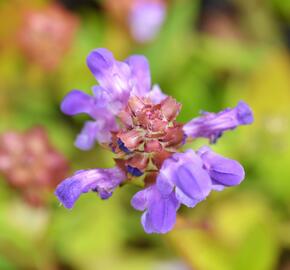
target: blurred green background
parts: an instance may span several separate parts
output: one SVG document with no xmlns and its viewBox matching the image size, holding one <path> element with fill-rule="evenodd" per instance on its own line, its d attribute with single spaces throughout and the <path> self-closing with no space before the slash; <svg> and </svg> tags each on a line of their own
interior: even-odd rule
<svg viewBox="0 0 290 270">
<path fill-rule="evenodd" d="M 0 0 L 0 134 L 10 130 L 24 131 L 36 125 L 44 125 L 53 144 L 70 161 L 71 173 L 77 169 L 112 166 L 111 154 L 97 146 L 92 151 L 84 152 L 73 147 L 74 140 L 81 127 L 85 117 L 67 117 L 60 112 L 59 105 L 64 95 L 72 89 L 81 89 L 88 92 L 96 82 L 85 63 L 86 56 L 94 48 L 105 47 L 113 51 L 117 59 L 123 59 L 132 53 L 144 54 L 150 62 L 153 83 L 158 83 L 164 92 L 171 95 L 183 104 L 179 120 L 185 122 L 196 116 L 201 109 L 215 112 L 227 107 L 234 107 L 241 98 L 254 109 L 255 123 L 227 133 L 213 148 L 221 154 L 238 160 L 245 166 L 246 178 L 242 185 L 220 192 L 213 192 L 208 198 L 193 209 L 182 208 L 175 230 L 166 235 L 145 235 L 140 223 L 140 214 L 130 206 L 130 200 L 137 188 L 129 184 L 117 190 L 110 200 L 102 201 L 94 194 L 83 195 L 71 212 L 60 206 L 52 191 L 45 206 L 33 208 L 19 196 L 19 192 L 11 188 L 4 177 L 0 177 L 0 269 L 55 270 L 93 269 L 126 270 L 134 269 L 179 270 L 193 269 L 202 270 L 245 270 L 290 269 L 290 59 L 290 1 L 286 0 L 219 0 L 173 0 L 167 2 L 167 16 L 160 32 L 153 41 L 140 45 L 131 38 L 125 25 L 120 21 L 110 7 L 110 1 L 84 0 L 65 0 L 57 2 L 76 19 L 72 39 L 68 37 L 55 48 L 43 45 L 50 40 L 44 32 L 45 41 L 38 44 L 36 59 L 24 49 L 19 37 L 28 34 L 23 22 L 26 10 L 38 10 L 53 4 L 50 0 Z M 41 57 L 38 51 L 57 58 L 57 64 L 49 68 L 36 60 Z M 200 139 L 189 146 L 195 148 L 208 142 Z M 121 5 L 127 1 L 114 0 Z M 59 46 L 63 46 L 61 53 L 57 54 Z"/>
</svg>

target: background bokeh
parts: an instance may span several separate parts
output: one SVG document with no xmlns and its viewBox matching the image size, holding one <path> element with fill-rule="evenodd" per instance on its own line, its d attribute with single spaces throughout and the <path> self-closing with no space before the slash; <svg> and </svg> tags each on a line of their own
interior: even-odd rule
<svg viewBox="0 0 290 270">
<path fill-rule="evenodd" d="M 88 92 L 96 82 L 85 63 L 86 56 L 93 48 L 105 47 L 113 51 L 117 59 L 123 59 L 132 53 L 144 54 L 150 61 L 153 82 L 159 84 L 165 93 L 170 94 L 183 104 L 179 120 L 185 122 L 198 115 L 200 109 L 213 112 L 235 106 L 240 99 L 246 101 L 253 109 L 255 121 L 251 126 L 243 126 L 232 132 L 227 132 L 213 148 L 221 154 L 239 160 L 245 167 L 247 177 L 241 185 L 219 193 L 214 191 L 208 199 L 192 209 L 181 209 L 176 228 L 166 235 L 146 235 L 140 224 L 140 214 L 130 206 L 130 200 L 137 188 L 132 185 L 127 185 L 117 190 L 110 200 L 102 201 L 94 194 L 83 195 L 71 212 L 60 206 L 51 189 L 43 205 L 35 205 L 20 195 L 25 191 L 12 185 L 4 174 L 0 178 L 0 269 L 54 270 L 95 269 L 126 270 L 134 269 L 179 270 L 188 269 L 211 270 L 290 270 L 290 62 L 290 0 L 257 0 L 253 1 L 237 0 L 177 0 L 167 1 L 167 15 L 161 30 L 151 42 L 139 43 L 131 37 L 126 24 L 126 12 L 121 7 L 131 1 L 65 0 L 57 2 L 64 15 L 60 21 L 56 16 L 49 19 L 52 25 L 36 20 L 34 26 L 27 26 L 27 18 L 34 13 L 57 3 L 41 0 L 0 0 L 0 134 L 10 131 L 25 132 L 35 126 L 43 126 L 51 143 L 70 163 L 70 173 L 77 169 L 112 166 L 111 154 L 97 146 L 93 150 L 84 152 L 74 148 L 74 140 L 81 127 L 85 117 L 67 117 L 60 112 L 59 105 L 64 95 L 71 89 L 81 89 Z M 189 145 L 194 148 L 208 141 L 200 140 Z"/>
</svg>

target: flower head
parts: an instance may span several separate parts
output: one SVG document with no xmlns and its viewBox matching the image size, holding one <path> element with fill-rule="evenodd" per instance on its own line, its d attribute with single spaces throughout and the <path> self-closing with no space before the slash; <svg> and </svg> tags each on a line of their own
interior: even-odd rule
<svg viewBox="0 0 290 270">
<path fill-rule="evenodd" d="M 90 54 L 87 60 L 88 66 L 100 84 L 93 88 L 93 97 L 78 90 L 74 90 L 65 97 L 61 107 L 63 112 L 70 115 L 85 113 L 91 116 L 95 120 L 86 122 L 84 127 L 76 142 L 77 146 L 85 150 L 91 148 L 96 140 L 115 154 L 116 167 L 109 169 L 97 169 L 81 171 L 68 178 L 57 187 L 56 194 L 65 207 L 71 208 L 82 193 L 93 191 L 97 192 L 102 199 L 110 197 L 114 189 L 121 184 L 132 182 L 135 177 L 142 177 L 144 184 L 144 189 L 135 194 L 131 202 L 132 206 L 137 210 L 144 211 L 141 221 L 145 231 L 149 233 L 166 233 L 174 227 L 177 210 L 181 204 L 190 207 L 194 207 L 208 196 L 212 190 L 221 190 L 226 187 L 237 185 L 244 179 L 244 171 L 242 166 L 236 161 L 221 156 L 215 153 L 208 147 L 203 147 L 196 152 L 192 150 L 180 151 L 180 149 L 188 140 L 203 137 L 209 138 L 211 142 L 215 142 L 226 130 L 233 129 L 240 125 L 250 124 L 253 120 L 252 112 L 246 103 L 241 102 L 233 109 L 227 109 L 218 113 L 206 113 L 184 125 L 176 120 L 182 106 L 173 98 L 162 93 L 158 86 L 151 87 L 149 64 L 144 56 L 132 56 L 123 62 L 116 61 L 111 52 L 105 49 L 97 49 Z"/>
<path fill-rule="evenodd" d="M 0 172 L 14 189 L 18 190 L 29 203 L 36 206 L 45 204 L 45 192 L 55 188 L 60 181 L 65 177 L 68 171 L 68 163 L 62 154 L 57 151 L 52 145 L 48 138 L 46 131 L 40 127 L 35 127 L 25 132 L 8 131 L 0 135 Z"/>
<path fill-rule="evenodd" d="M 41 10 L 31 10 L 27 11 L 24 17 L 22 26 L 19 35 L 20 46 L 27 57 L 47 70 L 52 70 L 57 67 L 62 57 L 69 48 L 75 34 L 78 24 L 78 19 L 59 5 L 53 4 Z"/>
</svg>

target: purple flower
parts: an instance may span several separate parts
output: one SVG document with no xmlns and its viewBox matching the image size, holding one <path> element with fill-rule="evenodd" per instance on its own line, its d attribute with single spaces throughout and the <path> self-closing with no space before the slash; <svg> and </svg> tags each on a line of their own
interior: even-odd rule
<svg viewBox="0 0 290 270">
<path fill-rule="evenodd" d="M 146 233 L 166 233 L 174 227 L 176 219 L 176 212 L 178 209 L 180 204 L 176 198 L 174 192 L 164 195 L 157 189 L 156 185 L 153 185 L 136 193 L 133 197 L 131 201 L 131 205 L 137 210 L 141 211 L 145 211 L 142 216 L 141 221 L 143 226 Z"/>
<path fill-rule="evenodd" d="M 215 153 L 208 147 L 204 146 L 198 150 L 198 154 L 201 158 L 203 162 L 205 169 L 207 170 L 212 181 L 212 188 L 216 190 L 221 190 L 225 187 L 234 186 L 240 184 L 245 177 L 245 173 L 243 168 L 241 164 L 234 160 L 229 159 Z"/>
<path fill-rule="evenodd" d="M 123 62 L 116 61 L 111 52 L 105 49 L 96 49 L 90 53 L 87 60 L 88 66 L 100 84 L 93 87 L 93 95 L 91 96 L 78 90 L 71 91 L 64 99 L 61 106 L 62 111 L 70 116 L 82 113 L 88 114 L 93 120 L 86 122 L 75 143 L 77 147 L 86 150 L 90 149 L 96 141 L 114 153 L 117 167 L 110 169 L 97 169 L 80 171 L 63 181 L 57 188 L 55 193 L 61 203 L 68 208 L 72 208 L 81 194 L 90 191 L 97 192 L 102 199 L 106 199 L 111 196 L 114 189 L 122 183 L 134 183 L 133 179 L 138 177 L 139 181 L 143 181 L 146 188 L 136 193 L 132 199 L 131 203 L 134 208 L 144 212 L 141 219 L 144 230 L 148 233 L 166 233 L 174 227 L 177 209 L 182 204 L 188 207 L 194 207 L 200 202 L 206 199 L 211 190 L 221 190 L 226 187 L 238 185 L 243 180 L 245 175 L 243 167 L 236 161 L 221 156 L 215 153 L 208 147 L 202 147 L 197 152 L 190 150 L 181 153 L 180 148 L 190 139 L 201 137 L 209 138 L 211 142 L 215 142 L 225 131 L 253 122 L 252 111 L 246 103 L 240 101 L 236 107 L 217 113 L 206 113 L 184 125 L 176 120 L 182 105 L 172 97 L 164 95 L 157 85 L 151 87 L 151 80 L 148 61 L 142 56 L 132 56 Z"/>
<path fill-rule="evenodd" d="M 66 179 L 58 185 L 56 189 L 55 194 L 59 200 L 65 207 L 69 209 L 73 207 L 76 201 L 82 193 L 86 193 L 90 191 L 93 191 L 98 193 L 101 199 L 106 199 L 110 197 L 117 186 L 126 179 L 126 177 L 122 170 L 117 167 L 113 168 L 107 169 L 94 169 L 77 171 L 73 176 Z"/>
<path fill-rule="evenodd" d="M 209 138 L 211 143 L 215 143 L 222 134 L 225 131 L 234 129 L 240 125 L 245 125 L 253 123 L 253 116 L 252 112 L 250 108 L 247 104 L 242 101 L 240 101 L 236 107 L 232 109 L 228 108 L 218 113 L 213 113 L 205 112 L 201 117 L 195 118 L 186 124 L 184 125 L 183 129 L 186 135 L 194 139 L 201 137 Z"/>
<path fill-rule="evenodd" d="M 68 115 L 74 115 L 84 113 L 92 117 L 95 121 L 95 124 L 91 121 L 87 122 L 77 139 L 75 145 L 83 150 L 88 150 L 93 146 L 95 141 L 102 143 L 109 143 L 111 140 L 111 131 L 118 131 L 118 125 L 115 117 L 119 114 L 122 109 L 126 106 L 131 95 L 140 97 L 147 96 L 158 102 L 166 97 L 158 87 L 153 87 L 151 92 L 151 79 L 148 61 L 145 57 L 136 55 L 130 57 L 123 62 L 115 60 L 112 53 L 106 49 L 101 48 L 92 51 L 87 58 L 87 65 L 99 83 L 99 86 L 93 86 L 93 97 L 78 90 L 73 90 L 66 95 L 61 105 L 61 110 Z"/>
<path fill-rule="evenodd" d="M 189 207 L 194 207 L 198 203 L 203 200 L 207 197 L 211 190 L 211 181 L 210 177 L 208 173 L 203 167 L 203 162 L 199 156 L 192 150 L 189 150 L 184 153 L 176 153 L 169 158 L 164 161 L 159 174 L 157 177 L 157 186 L 161 194 L 166 195 L 170 194 L 174 190 L 177 199 L 181 203 Z"/>
<path fill-rule="evenodd" d="M 149 1 L 143 0 L 136 0 L 129 17 L 129 24 L 132 36 L 137 42 L 144 43 L 150 41 L 157 35 L 165 19 L 166 13 L 166 7 L 164 3 L 160 1 L 156 2 Z"/>
</svg>

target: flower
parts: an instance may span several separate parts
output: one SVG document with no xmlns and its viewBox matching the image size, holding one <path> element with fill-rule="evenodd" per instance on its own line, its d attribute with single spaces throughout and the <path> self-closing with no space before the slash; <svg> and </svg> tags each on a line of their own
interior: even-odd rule
<svg viewBox="0 0 290 270">
<path fill-rule="evenodd" d="M 81 133 L 74 144 L 81 149 L 88 150 L 93 146 L 95 141 L 102 143 L 107 143 L 111 141 L 111 131 L 117 131 L 118 127 L 117 122 L 115 117 L 126 107 L 131 96 L 142 97 L 147 96 L 154 101 L 161 101 L 165 96 L 157 86 L 154 86 L 151 92 L 151 80 L 149 66 L 147 59 L 142 56 L 131 56 L 126 61 L 122 62 L 115 60 L 112 53 L 106 49 L 101 48 L 95 50 L 90 53 L 87 59 L 87 65 L 95 77 L 99 82 L 99 86 L 93 86 L 93 97 L 78 90 L 74 90 L 67 94 L 61 105 L 61 109 L 65 114 L 72 115 L 83 113 L 90 115 L 95 121 L 90 121 L 86 123 Z"/>
<path fill-rule="evenodd" d="M 166 13 L 166 7 L 164 2 L 162 1 L 135 0 L 130 12 L 129 17 L 129 25 L 131 33 L 134 39 L 140 43 L 144 43 L 153 40 L 159 32 L 162 25 L 165 19 Z"/>
<path fill-rule="evenodd" d="M 236 107 L 232 109 L 228 108 L 218 113 L 214 113 L 204 112 L 201 117 L 195 118 L 185 125 L 184 125 L 183 129 L 186 135 L 187 136 L 194 139 L 200 137 L 204 137 L 209 139 L 211 143 L 215 143 L 217 140 L 223 133 L 225 131 L 234 129 L 240 125 L 245 125 L 253 123 L 253 115 L 251 110 L 249 106 L 244 102 L 240 101 Z"/>
<path fill-rule="evenodd" d="M 112 194 L 115 188 L 125 179 L 125 175 L 122 170 L 117 167 L 109 169 L 97 169 L 85 170 L 77 171 L 73 176 L 66 179 L 61 183 L 58 186 L 55 193 L 59 200 L 63 203 L 66 208 L 72 208 L 79 197 L 82 193 L 86 193 L 89 191 L 94 191 L 98 193 L 101 199 L 105 199 L 109 198 Z"/>
<path fill-rule="evenodd" d="M 90 191 L 97 192 L 102 199 L 107 199 L 117 187 L 126 183 L 134 183 L 134 179 L 139 177 L 144 184 L 144 188 L 133 196 L 131 203 L 134 208 L 144 212 L 141 221 L 146 233 L 166 233 L 174 227 L 177 212 L 180 206 L 194 207 L 199 203 L 207 198 L 212 190 L 219 190 L 240 184 L 245 175 L 243 167 L 236 161 L 221 156 L 213 152 L 209 147 L 205 146 L 196 151 L 190 150 L 183 152 L 179 150 L 188 140 L 204 137 L 209 138 L 211 142 L 215 142 L 223 132 L 244 125 L 252 123 L 253 119 L 252 111 L 246 103 L 240 101 L 234 109 L 227 109 L 218 113 L 205 113 L 200 117 L 194 119 L 185 125 L 176 121 L 182 105 L 173 98 L 162 93 L 158 86 L 151 87 L 149 64 L 144 56 L 132 56 L 123 62 L 116 61 L 111 52 L 105 49 L 96 49 L 89 55 L 87 62 L 90 69 L 99 82 L 99 86 L 93 87 L 93 97 L 78 90 L 73 90 L 65 97 L 61 107 L 63 112 L 69 115 L 85 113 L 91 116 L 95 120 L 86 122 L 81 134 L 77 138 L 76 145 L 85 150 L 91 148 L 96 140 L 103 146 L 115 154 L 116 168 L 96 169 L 80 171 L 63 181 L 57 188 L 55 194 L 63 205 L 68 208 L 72 208 L 81 194 Z"/>
<path fill-rule="evenodd" d="M 146 43 L 151 41 L 157 36 L 161 29 L 166 17 L 167 13 L 167 8 L 168 2 L 163 0 L 117 0 L 119 1 L 111 0 L 105 0 L 104 3 L 105 7 L 113 18 L 117 21 L 118 25 L 122 25 L 129 33 L 136 43 Z"/>
<path fill-rule="evenodd" d="M 19 43 L 25 55 L 34 62 L 38 64 L 46 70 L 54 70 L 59 64 L 63 56 L 69 48 L 74 37 L 78 26 L 78 18 L 57 4 L 53 4 L 39 10 L 28 10 L 24 15 L 22 26 L 19 32 Z"/>
<path fill-rule="evenodd" d="M 67 175 L 68 169 L 68 163 L 64 156 L 54 148 L 48 138 L 46 131 L 40 127 L 35 127 L 24 132 L 8 131 L 0 135 L 0 172 L 7 181 L 9 185 L 20 192 L 27 202 L 34 206 L 44 205 L 46 201 L 45 192 L 55 188 L 60 181 Z"/>
</svg>

